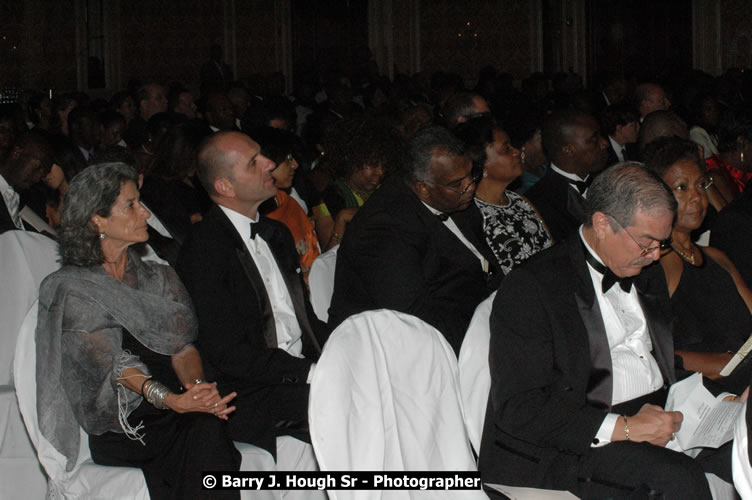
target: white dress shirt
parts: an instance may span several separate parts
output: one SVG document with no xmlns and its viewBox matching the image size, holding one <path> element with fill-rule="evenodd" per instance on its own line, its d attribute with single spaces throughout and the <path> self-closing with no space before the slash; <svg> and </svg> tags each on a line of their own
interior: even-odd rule
<svg viewBox="0 0 752 500">
<path fill-rule="evenodd" d="M 20 208 L 20 198 L 18 194 L 0 174 L 0 193 L 2 196 L 11 218 L 15 226 L 21 230 L 25 230 L 20 215 L 19 206 Z"/>
<path fill-rule="evenodd" d="M 249 251 L 263 280 L 272 309 L 276 330 L 277 339 L 279 348 L 294 356 L 302 358 L 302 332 L 295 313 L 291 297 L 275 258 L 266 241 L 261 236 L 251 239 L 251 224 L 257 222 L 258 218 L 254 220 L 247 217 L 226 207 L 220 205 L 220 207 L 238 232 Z"/>
<path fill-rule="evenodd" d="M 611 404 L 615 405 L 656 391 L 663 386 L 663 378 L 658 365 L 652 354 L 652 344 L 644 313 L 641 308 L 636 289 L 633 285 L 630 291 L 626 293 L 617 283 L 604 294 L 601 286 L 603 275 L 588 264 L 589 271 L 605 328 L 608 340 L 612 365 L 613 390 Z M 596 435 L 598 446 L 608 444 L 618 419 L 619 415 L 610 413 L 604 420 Z M 586 248 L 597 261 L 603 263 L 586 242 L 580 227 L 580 236 Z"/>
</svg>

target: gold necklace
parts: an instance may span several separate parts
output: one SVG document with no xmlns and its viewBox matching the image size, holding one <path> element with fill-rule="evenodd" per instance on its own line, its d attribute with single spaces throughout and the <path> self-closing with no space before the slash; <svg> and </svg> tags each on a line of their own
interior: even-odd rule
<svg viewBox="0 0 752 500">
<path fill-rule="evenodd" d="M 681 257 L 692 265 L 695 265 L 696 262 L 696 258 L 694 254 L 694 247 L 692 244 L 690 247 L 690 253 L 688 254 L 679 249 L 676 245 L 672 245 L 672 247 L 677 253 Z"/>
</svg>

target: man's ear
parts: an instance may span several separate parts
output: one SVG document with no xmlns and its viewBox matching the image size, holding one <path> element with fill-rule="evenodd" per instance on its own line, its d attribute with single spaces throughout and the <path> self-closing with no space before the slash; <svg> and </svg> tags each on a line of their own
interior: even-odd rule
<svg viewBox="0 0 752 500">
<path fill-rule="evenodd" d="M 426 183 L 422 181 L 414 181 L 412 185 L 413 190 L 420 200 L 424 202 L 430 198 L 430 194 Z"/>
<path fill-rule="evenodd" d="M 608 233 L 613 232 L 610 219 L 607 215 L 600 211 L 596 211 L 592 217 L 592 226 L 594 231 L 597 238 L 603 240 Z"/>
<path fill-rule="evenodd" d="M 231 182 L 226 177 L 222 177 L 214 180 L 213 186 L 216 193 L 223 197 L 229 198 L 234 197 L 234 188 Z"/>
</svg>

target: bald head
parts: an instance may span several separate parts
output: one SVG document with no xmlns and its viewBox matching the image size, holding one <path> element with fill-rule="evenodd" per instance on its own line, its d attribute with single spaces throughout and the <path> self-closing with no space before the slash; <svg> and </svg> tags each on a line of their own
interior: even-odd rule
<svg viewBox="0 0 752 500">
<path fill-rule="evenodd" d="M 687 124 L 677 114 L 671 111 L 661 110 L 649 114 L 642 123 L 640 130 L 638 142 L 641 153 L 647 145 L 661 137 L 678 137 L 682 139 L 689 139 Z"/>
<path fill-rule="evenodd" d="M 655 111 L 662 110 L 669 110 L 671 103 L 666 94 L 664 89 L 660 85 L 653 83 L 644 83 L 637 86 L 635 90 L 635 100 L 636 106 L 642 118 Z"/>
<path fill-rule="evenodd" d="M 230 177 L 232 173 L 232 167 L 234 162 L 232 146 L 232 139 L 236 139 L 235 135 L 243 135 L 236 132 L 220 132 L 207 138 L 200 147 L 198 155 L 198 177 L 202 185 L 210 196 L 215 195 L 214 181 L 223 177 Z"/>
</svg>

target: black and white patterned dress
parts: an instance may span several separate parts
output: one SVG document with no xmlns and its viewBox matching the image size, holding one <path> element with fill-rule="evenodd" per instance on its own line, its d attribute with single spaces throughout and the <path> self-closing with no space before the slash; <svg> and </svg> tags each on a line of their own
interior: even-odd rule
<svg viewBox="0 0 752 500">
<path fill-rule="evenodd" d="M 475 197 L 475 202 L 483 216 L 485 237 L 496 257 L 504 274 L 508 274 L 514 267 L 520 264 L 539 251 L 552 246 L 552 239 L 533 207 L 519 194 L 507 190 L 505 192 L 509 200 L 508 204 L 503 206 L 489 203 Z"/>
</svg>

